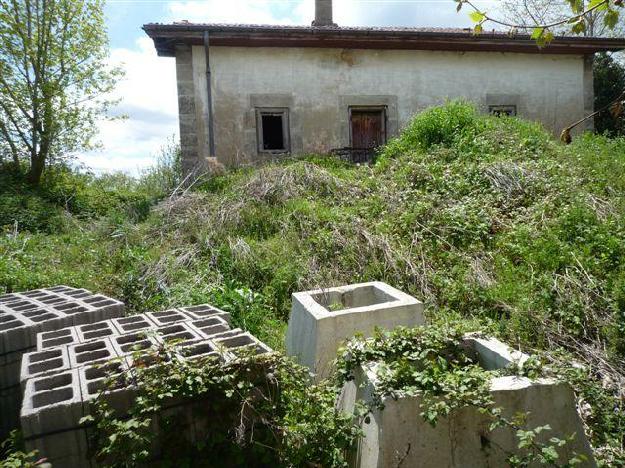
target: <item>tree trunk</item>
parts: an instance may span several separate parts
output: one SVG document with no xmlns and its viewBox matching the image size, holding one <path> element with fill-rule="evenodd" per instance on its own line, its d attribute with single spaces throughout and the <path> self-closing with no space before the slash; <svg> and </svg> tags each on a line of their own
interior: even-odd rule
<svg viewBox="0 0 625 468">
<path fill-rule="evenodd" d="M 37 156 L 31 158 L 31 166 L 27 176 L 28 181 L 33 185 L 39 185 L 41 178 L 45 165 L 45 157 Z"/>
</svg>

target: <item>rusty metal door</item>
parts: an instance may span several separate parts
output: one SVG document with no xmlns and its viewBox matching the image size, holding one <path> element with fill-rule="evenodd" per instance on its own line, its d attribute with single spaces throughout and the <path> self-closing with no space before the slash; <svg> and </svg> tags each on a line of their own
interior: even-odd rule
<svg viewBox="0 0 625 468">
<path fill-rule="evenodd" d="M 364 110 L 351 109 L 350 114 L 351 136 L 351 147 L 354 149 L 373 149 L 384 144 L 386 139 L 384 110 Z"/>
</svg>

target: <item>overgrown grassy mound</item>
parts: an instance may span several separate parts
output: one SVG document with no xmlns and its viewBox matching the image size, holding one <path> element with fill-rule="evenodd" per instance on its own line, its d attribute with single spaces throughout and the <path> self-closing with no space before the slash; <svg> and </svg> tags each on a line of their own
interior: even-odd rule
<svg viewBox="0 0 625 468">
<path fill-rule="evenodd" d="M 481 116 L 468 104 L 452 103 L 420 113 L 399 137 L 386 145 L 374 167 L 352 167 L 330 158 L 316 157 L 232 172 L 203 182 L 183 194 L 162 199 L 147 218 L 103 215 L 83 221 L 66 213 L 66 224 L 32 231 L 8 232 L 0 242 L 0 290 L 19 290 L 64 282 L 113 294 L 138 310 L 209 301 L 232 311 L 235 324 L 248 329 L 272 346 L 280 349 L 292 291 L 371 280 L 383 280 L 425 301 L 431 321 L 468 320 L 527 350 L 548 350 L 550 359 L 569 362 L 573 357 L 587 366 L 608 388 L 624 388 L 625 311 L 625 140 L 586 135 L 564 148 L 539 126 L 522 120 Z M 580 376 L 578 383 L 594 401 L 586 417 L 592 427 L 594 446 L 622 447 L 625 428 L 617 404 L 598 384 Z"/>
</svg>

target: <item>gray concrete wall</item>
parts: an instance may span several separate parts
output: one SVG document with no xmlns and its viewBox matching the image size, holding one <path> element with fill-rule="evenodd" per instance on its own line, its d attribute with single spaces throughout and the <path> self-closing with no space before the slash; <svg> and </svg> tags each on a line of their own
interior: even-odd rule
<svg viewBox="0 0 625 468">
<path fill-rule="evenodd" d="M 475 102 L 486 112 L 489 105 L 516 104 L 519 116 L 540 121 L 556 134 L 568 124 L 582 117 L 592 104 L 592 83 L 588 62 L 581 56 L 500 53 L 296 48 L 257 48 L 211 47 L 215 125 L 216 156 L 222 164 L 233 165 L 265 160 L 275 156 L 258 153 L 255 107 L 289 107 L 291 153 L 322 152 L 349 145 L 348 108 L 352 106 L 386 106 L 388 131 L 391 137 L 407 124 L 414 114 L 428 107 L 444 103 L 446 99 L 462 97 Z M 193 145 L 190 140 L 195 140 L 197 163 L 208 158 L 205 54 L 203 46 L 192 46 L 192 56 L 194 100 L 183 106 L 183 100 L 189 94 L 181 94 L 181 136 L 184 157 L 191 163 Z M 188 49 L 183 49 L 177 57 L 179 91 L 189 92 Z M 193 115 L 195 119 L 194 125 L 187 125 Z"/>
</svg>

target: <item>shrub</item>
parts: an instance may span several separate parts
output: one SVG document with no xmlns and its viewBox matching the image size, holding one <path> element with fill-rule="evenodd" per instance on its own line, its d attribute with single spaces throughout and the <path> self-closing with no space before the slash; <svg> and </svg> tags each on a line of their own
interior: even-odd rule
<svg viewBox="0 0 625 468">
<path fill-rule="evenodd" d="M 432 107 L 417 115 L 402 132 L 401 136 L 390 141 L 388 145 L 382 150 L 382 157 L 393 157 L 403 153 L 418 150 L 427 150 L 436 145 L 445 145 L 449 146 L 464 133 L 472 131 L 480 121 L 476 109 L 473 104 L 460 101 L 453 101 L 442 107 Z"/>
</svg>

